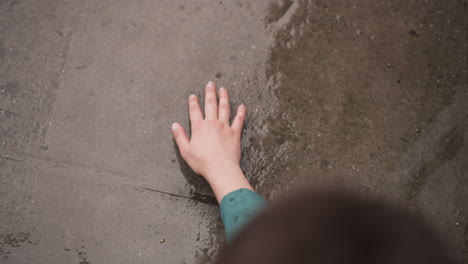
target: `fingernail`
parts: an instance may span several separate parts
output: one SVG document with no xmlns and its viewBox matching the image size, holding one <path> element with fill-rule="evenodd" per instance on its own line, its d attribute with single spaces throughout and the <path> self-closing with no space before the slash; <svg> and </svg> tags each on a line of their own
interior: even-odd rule
<svg viewBox="0 0 468 264">
<path fill-rule="evenodd" d="M 207 86 L 213 87 L 214 86 L 214 82 L 213 81 L 209 81 L 207 84 Z"/>
<path fill-rule="evenodd" d="M 172 131 L 175 131 L 178 127 L 177 123 L 173 123 L 171 127 Z"/>
<path fill-rule="evenodd" d="M 224 92 L 223 93 L 227 91 L 224 87 L 221 87 L 220 90 L 220 92 Z"/>
</svg>

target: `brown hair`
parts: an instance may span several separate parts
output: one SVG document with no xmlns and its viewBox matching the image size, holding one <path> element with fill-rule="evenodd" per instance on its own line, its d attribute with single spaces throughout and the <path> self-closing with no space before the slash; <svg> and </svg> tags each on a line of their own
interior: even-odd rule
<svg viewBox="0 0 468 264">
<path fill-rule="evenodd" d="M 367 198 L 350 192 L 325 190 L 311 190 L 298 193 L 289 198 L 273 204 L 265 210 L 245 228 L 239 233 L 230 246 L 223 251 L 218 263 L 228 264 L 235 263 L 250 264 L 303 263 L 326 264 L 365 263 L 456 263 L 450 257 L 444 245 L 427 223 L 413 213 L 383 201 Z"/>
</svg>

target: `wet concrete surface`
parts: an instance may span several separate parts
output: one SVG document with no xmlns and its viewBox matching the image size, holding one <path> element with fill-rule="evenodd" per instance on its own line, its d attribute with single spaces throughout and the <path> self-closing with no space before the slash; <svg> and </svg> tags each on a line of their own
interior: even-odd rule
<svg viewBox="0 0 468 264">
<path fill-rule="evenodd" d="M 445 1 L 237 1 L 3 1 L 0 5 L 0 263 L 207 263 L 213 261 L 224 239 L 217 207 L 207 184 L 188 169 L 177 154 L 169 129 L 172 121 L 180 121 L 188 128 L 186 100 L 190 92 L 201 95 L 206 81 L 213 80 L 230 89 L 233 107 L 245 102 L 249 111 L 243 138 L 243 169 L 259 192 L 273 201 L 299 184 L 340 184 L 394 200 L 405 206 L 422 211 L 437 225 L 458 257 L 468 260 L 468 193 L 466 131 L 468 111 L 467 1 Z"/>
</svg>

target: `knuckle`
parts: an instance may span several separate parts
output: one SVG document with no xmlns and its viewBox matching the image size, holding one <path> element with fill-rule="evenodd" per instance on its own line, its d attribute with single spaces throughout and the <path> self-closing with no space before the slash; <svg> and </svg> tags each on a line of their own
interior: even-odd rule
<svg viewBox="0 0 468 264">
<path fill-rule="evenodd" d="M 180 148 L 180 153 L 182 157 L 185 161 L 188 161 L 190 159 L 190 155 L 188 151 L 189 150 L 181 149 Z"/>
<path fill-rule="evenodd" d="M 223 109 L 224 110 L 229 110 L 229 105 L 225 102 L 220 102 L 219 107 Z"/>
<path fill-rule="evenodd" d="M 206 103 L 211 104 L 217 103 L 216 102 L 216 98 L 212 96 L 208 97 L 207 96 Z"/>
<path fill-rule="evenodd" d="M 193 112 L 198 110 L 198 106 L 195 104 L 190 104 L 190 111 L 192 111 Z"/>
<path fill-rule="evenodd" d="M 181 148 L 180 151 L 181 155 L 185 157 L 188 157 L 189 155 L 189 151 L 185 148 Z"/>
<path fill-rule="evenodd" d="M 206 88 L 206 92 L 209 93 L 214 93 L 216 89 L 215 88 L 214 86 L 207 86 Z"/>
<path fill-rule="evenodd" d="M 180 145 L 183 139 L 183 137 L 182 132 L 178 131 L 174 133 L 174 137 L 176 141 L 177 141 Z"/>
</svg>

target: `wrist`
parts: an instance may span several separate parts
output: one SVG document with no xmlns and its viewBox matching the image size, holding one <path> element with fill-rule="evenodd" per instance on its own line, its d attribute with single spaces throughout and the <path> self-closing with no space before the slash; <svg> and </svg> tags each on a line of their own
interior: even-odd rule
<svg viewBox="0 0 468 264">
<path fill-rule="evenodd" d="M 218 201 L 221 202 L 222 198 L 227 194 L 233 191 L 244 188 L 254 191 L 252 187 L 246 178 L 239 165 L 237 164 L 226 164 L 223 166 L 218 166 L 210 168 L 207 172 L 203 175 L 210 185 Z"/>
<path fill-rule="evenodd" d="M 228 172 L 231 174 L 235 174 L 236 176 L 243 173 L 241 169 L 239 164 L 234 162 L 213 162 L 212 165 L 207 168 L 202 175 L 209 183 L 212 179 L 218 178 L 224 175 Z"/>
</svg>

